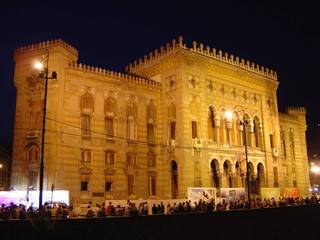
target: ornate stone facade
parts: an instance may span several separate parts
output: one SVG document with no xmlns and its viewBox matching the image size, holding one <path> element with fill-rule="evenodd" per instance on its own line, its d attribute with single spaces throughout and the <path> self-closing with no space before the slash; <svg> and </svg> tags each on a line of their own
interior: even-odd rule
<svg viewBox="0 0 320 240">
<path fill-rule="evenodd" d="M 102 202 L 106 199 L 156 199 L 187 198 L 187 187 L 245 187 L 244 148 L 244 139 L 247 144 L 251 183 L 258 187 L 251 193 L 258 196 L 260 187 L 299 187 L 303 195 L 308 194 L 309 182 L 305 130 L 305 108 L 289 108 L 286 114 L 278 113 L 276 92 L 278 85 L 276 72 L 258 65 L 194 42 L 192 48 L 188 48 L 181 37 L 128 66 L 125 74 L 77 63 L 78 51 L 60 39 L 41 43 L 16 49 L 14 54 L 16 65 L 14 82 L 17 90 L 12 175 L 11 183 L 16 189 L 25 190 L 29 187 L 37 188 L 41 142 L 41 128 L 43 93 L 43 82 L 32 67 L 33 61 L 40 60 L 45 48 L 50 52 L 49 69 L 58 73 L 58 79 L 49 80 L 44 158 L 44 188 L 50 191 L 52 184 L 58 189 L 69 190 L 73 204 Z M 230 110 L 233 116 L 225 117 Z"/>
</svg>

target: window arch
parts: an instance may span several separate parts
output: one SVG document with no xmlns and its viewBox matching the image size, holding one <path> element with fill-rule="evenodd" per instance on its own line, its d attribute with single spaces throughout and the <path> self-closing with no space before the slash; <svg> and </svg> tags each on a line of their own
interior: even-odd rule
<svg viewBox="0 0 320 240">
<path fill-rule="evenodd" d="M 109 98 L 105 100 L 104 104 L 105 122 L 105 129 L 106 137 L 109 138 L 113 138 L 115 135 L 115 123 L 116 107 L 116 103 L 114 99 L 113 98 Z"/>
<path fill-rule="evenodd" d="M 214 118 L 215 120 L 215 116 L 214 109 L 211 107 L 209 107 L 208 110 L 208 120 L 207 122 L 208 126 L 207 124 L 208 130 L 208 139 L 214 141 L 212 142 L 217 142 L 216 129 L 215 122 Z"/>
<path fill-rule="evenodd" d="M 226 188 L 227 187 L 232 187 L 232 183 L 231 174 L 232 173 L 231 168 L 231 164 L 229 160 L 226 160 L 223 165 L 223 175 Z"/>
<path fill-rule="evenodd" d="M 213 187 L 218 188 L 220 187 L 220 183 L 218 175 L 219 175 L 219 165 L 217 160 L 215 159 L 213 159 L 210 164 L 212 176 L 211 180 L 212 184 Z"/>
<path fill-rule="evenodd" d="M 156 113 L 156 107 L 152 99 L 151 101 L 146 108 L 146 113 L 147 127 L 147 140 L 148 144 L 154 145 L 155 143 L 155 131 Z"/>
<path fill-rule="evenodd" d="M 91 115 L 94 111 L 94 99 L 89 93 L 85 93 L 81 98 L 80 102 L 81 116 L 80 115 L 81 120 L 80 125 L 81 123 L 81 133 L 83 138 L 87 138 L 91 136 L 91 124 L 92 119 Z"/>
<path fill-rule="evenodd" d="M 235 187 L 241 187 L 239 188 L 243 187 L 243 180 L 242 176 L 244 175 L 244 171 L 241 169 L 241 165 L 239 161 L 237 161 L 235 167 Z"/>
<path fill-rule="evenodd" d="M 34 145 L 30 146 L 27 150 L 27 162 L 38 162 L 39 160 L 40 152 L 38 146 Z"/>
<path fill-rule="evenodd" d="M 132 103 L 129 103 L 127 106 L 127 136 L 128 140 L 136 140 L 137 136 L 137 132 L 136 134 L 137 128 L 136 118 L 137 114 L 137 108 L 136 104 Z"/>
<path fill-rule="evenodd" d="M 116 103 L 114 99 L 113 98 L 109 98 L 105 100 L 104 105 L 104 111 L 105 115 L 111 116 L 115 116 L 116 108 Z"/>
<path fill-rule="evenodd" d="M 285 128 L 281 127 L 280 132 L 280 137 L 281 147 L 281 151 L 282 157 L 283 155 L 286 159 L 286 149 L 285 134 L 284 129 Z"/>
<path fill-rule="evenodd" d="M 247 147 L 248 146 L 252 146 L 251 140 L 250 123 L 250 118 L 248 114 L 244 114 L 243 119 L 244 128 L 243 129 L 243 134 L 244 134 L 243 138 L 246 142 Z"/>
<path fill-rule="evenodd" d="M 173 103 L 171 103 L 168 108 L 168 117 L 169 129 L 168 133 L 169 135 L 169 139 L 174 140 L 176 139 L 176 105 Z"/>
<path fill-rule="evenodd" d="M 253 128 L 254 126 L 253 133 L 253 139 L 254 137 L 253 143 L 255 147 L 262 147 L 262 133 L 261 135 L 262 128 L 260 119 L 256 116 L 255 116 L 253 120 Z"/>
<path fill-rule="evenodd" d="M 94 112 L 94 99 L 89 93 L 85 93 L 81 98 L 80 103 L 80 107 L 83 112 Z"/>
</svg>

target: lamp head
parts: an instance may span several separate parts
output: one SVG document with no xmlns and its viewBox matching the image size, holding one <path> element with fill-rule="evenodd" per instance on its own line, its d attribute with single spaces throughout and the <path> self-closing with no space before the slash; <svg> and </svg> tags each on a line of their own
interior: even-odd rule
<svg viewBox="0 0 320 240">
<path fill-rule="evenodd" d="M 34 65 L 36 69 L 42 69 L 43 67 L 43 63 L 41 62 L 36 62 L 35 65 Z"/>
</svg>

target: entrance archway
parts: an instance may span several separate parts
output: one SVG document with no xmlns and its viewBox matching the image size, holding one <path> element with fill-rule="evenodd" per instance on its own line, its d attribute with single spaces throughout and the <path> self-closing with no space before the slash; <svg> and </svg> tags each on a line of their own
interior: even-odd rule
<svg viewBox="0 0 320 240">
<path fill-rule="evenodd" d="M 262 163 L 259 163 L 257 167 L 257 182 L 258 192 L 261 196 L 261 188 L 264 187 L 265 182 L 265 178 L 264 167 Z"/>
<path fill-rule="evenodd" d="M 229 160 L 226 160 L 223 165 L 223 175 L 225 187 L 229 188 L 233 187 L 232 184 L 232 180 L 230 174 L 232 173 L 231 170 L 231 164 Z"/>
<path fill-rule="evenodd" d="M 177 161 L 172 160 L 171 163 L 171 186 L 172 194 L 172 198 L 175 199 L 177 198 L 179 194 L 177 193 L 179 193 L 178 188 L 178 166 L 176 162 Z"/>
<path fill-rule="evenodd" d="M 215 159 L 213 159 L 210 164 L 212 176 L 211 179 L 211 184 L 212 182 L 211 186 L 215 188 L 219 188 L 220 186 L 219 178 L 218 176 L 219 170 L 218 161 Z"/>
</svg>

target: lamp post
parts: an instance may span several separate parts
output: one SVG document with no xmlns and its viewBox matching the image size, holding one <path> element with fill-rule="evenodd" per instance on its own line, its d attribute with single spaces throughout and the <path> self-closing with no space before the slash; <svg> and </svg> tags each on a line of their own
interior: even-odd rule
<svg viewBox="0 0 320 240">
<path fill-rule="evenodd" d="M 40 71 L 39 76 L 40 78 L 44 78 L 45 79 L 44 90 L 43 111 L 42 128 L 41 149 L 40 169 L 39 170 L 40 174 L 39 175 L 39 214 L 41 214 L 43 198 L 43 190 L 44 170 L 44 147 L 45 135 L 46 115 L 47 95 L 48 79 L 55 79 L 57 78 L 57 74 L 56 72 L 52 72 L 52 76 L 50 78 L 48 75 L 49 69 L 48 71 L 49 59 L 49 51 L 50 50 L 46 49 L 43 58 L 42 62 L 37 62 L 35 65 L 36 68 L 40 70 L 43 69 L 43 71 Z M 43 60 L 45 60 L 45 64 L 44 66 Z"/>
<path fill-rule="evenodd" d="M 248 123 L 247 120 L 244 119 L 244 115 L 243 113 L 242 120 L 240 120 L 240 125 L 243 126 L 243 142 L 245 151 L 246 169 L 246 176 L 247 188 L 247 192 L 248 198 L 249 208 L 251 208 L 251 199 L 250 182 L 249 164 L 248 157 L 247 140 L 246 131 L 246 127 Z M 231 119 L 233 115 L 234 114 L 230 111 L 226 111 L 225 116 L 227 117 L 225 118 Z M 244 114 L 244 111 L 243 112 Z"/>
<path fill-rule="evenodd" d="M 243 139 L 245 151 L 246 167 L 246 172 L 247 190 L 248 196 L 249 208 L 251 208 L 251 202 L 250 179 L 249 166 L 248 155 L 246 133 L 246 128 L 247 122 L 244 118 L 244 115 L 242 121 L 240 121 L 240 125 L 244 126 L 243 127 Z"/>
</svg>

